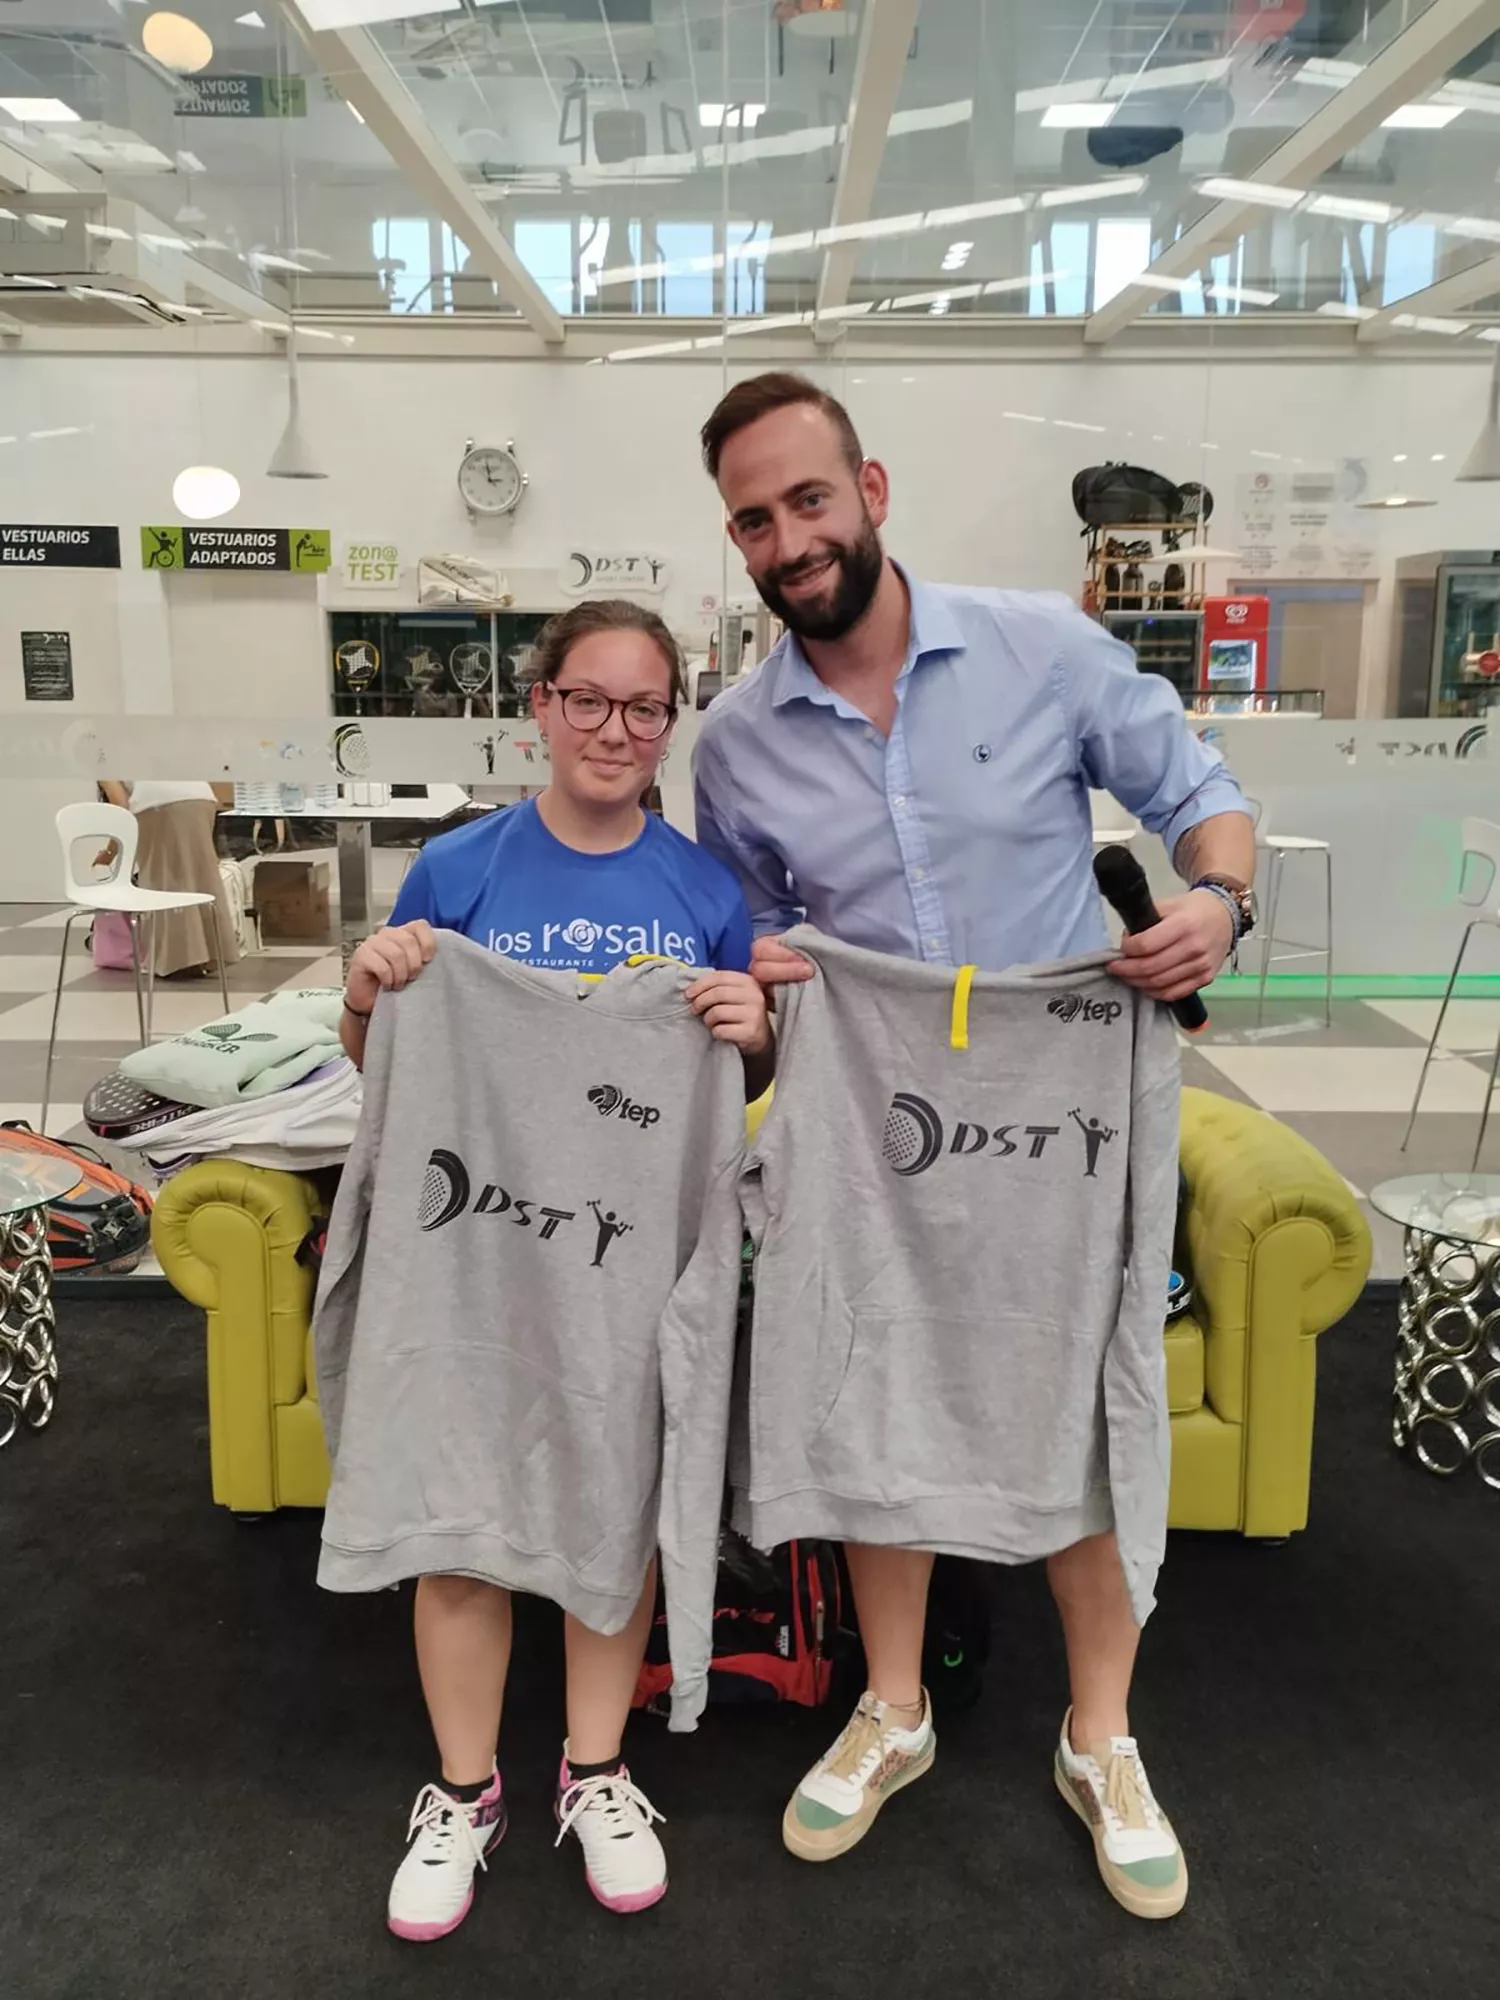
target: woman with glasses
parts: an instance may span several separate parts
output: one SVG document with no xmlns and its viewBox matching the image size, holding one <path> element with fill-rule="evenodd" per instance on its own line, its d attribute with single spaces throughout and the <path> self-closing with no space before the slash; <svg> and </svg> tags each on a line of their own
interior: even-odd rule
<svg viewBox="0 0 1500 2000">
<path fill-rule="evenodd" d="M 681 653 L 661 618 L 631 602 L 589 601 L 550 621 L 538 642 L 531 704 L 550 754 L 550 780 L 540 796 L 430 842 L 407 876 L 388 927 L 363 943 L 352 959 L 345 995 L 344 1046 L 362 1062 L 368 1018 L 380 991 L 403 988 L 433 958 L 436 931 L 454 930 L 498 953 L 567 972 L 605 974 L 637 953 L 672 958 L 702 970 L 687 995 L 709 1032 L 741 1049 L 752 1099 L 770 1083 L 773 1049 L 763 992 L 748 972 L 752 931 L 743 895 L 728 869 L 641 805 L 665 753 L 686 685 Z M 391 1885 L 387 1922 L 400 1937 L 427 1942 L 454 1930 L 471 1906 L 474 1875 L 507 1826 L 495 1752 L 513 1630 L 509 1593 L 472 1577 L 427 1574 L 417 1582 L 415 1622 L 418 1663 L 441 1764 L 440 1778 L 424 1787 L 412 1812 L 407 1853 Z M 654 1563 L 629 1626 L 609 1639 L 565 1618 L 567 1728 L 556 1803 L 560 1827 L 582 1847 L 587 1884 L 601 1904 L 621 1914 L 646 1909 L 666 1893 L 667 1863 L 653 1823 L 661 1817 L 628 1775 L 620 1743 L 654 1611 Z"/>
</svg>

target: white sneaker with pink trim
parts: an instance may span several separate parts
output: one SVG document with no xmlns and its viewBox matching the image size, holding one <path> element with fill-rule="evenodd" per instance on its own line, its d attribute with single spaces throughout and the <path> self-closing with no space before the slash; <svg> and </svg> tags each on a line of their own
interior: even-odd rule
<svg viewBox="0 0 1500 2000">
<path fill-rule="evenodd" d="M 432 1942 L 448 1934 L 463 1921 L 473 1902 L 475 1872 L 486 1868 L 486 1857 L 503 1837 L 508 1823 L 498 1771 L 483 1796 L 473 1804 L 463 1805 L 436 1784 L 428 1784 L 418 1796 L 410 1818 L 407 1853 L 392 1882 L 388 1903 L 388 1928 L 410 1942 Z"/>
<path fill-rule="evenodd" d="M 669 1886 L 666 1856 L 652 1823 L 665 1820 L 630 1777 L 623 1763 L 617 1772 L 570 1782 L 565 1762 L 559 1781 L 557 1846 L 571 1833 L 578 1841 L 584 1853 L 587 1887 L 603 1906 L 621 1915 L 645 1910 L 661 1900 Z"/>
</svg>

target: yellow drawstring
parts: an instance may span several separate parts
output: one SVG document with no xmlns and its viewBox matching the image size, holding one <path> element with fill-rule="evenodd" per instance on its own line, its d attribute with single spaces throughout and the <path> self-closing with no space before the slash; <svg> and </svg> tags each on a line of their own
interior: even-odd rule
<svg viewBox="0 0 1500 2000">
<path fill-rule="evenodd" d="M 969 1046 L 969 999 L 976 966 L 968 963 L 958 969 L 953 992 L 951 1019 L 950 1046 L 956 1050 L 967 1050 Z"/>
<path fill-rule="evenodd" d="M 649 963 L 659 963 L 673 965 L 684 965 L 684 969 L 695 969 L 686 966 L 685 962 L 660 955 L 648 954 L 632 954 L 624 962 L 627 967 L 634 967 Z M 608 975 L 581 972 L 576 975 L 580 981 L 591 983 L 601 983 Z"/>
</svg>

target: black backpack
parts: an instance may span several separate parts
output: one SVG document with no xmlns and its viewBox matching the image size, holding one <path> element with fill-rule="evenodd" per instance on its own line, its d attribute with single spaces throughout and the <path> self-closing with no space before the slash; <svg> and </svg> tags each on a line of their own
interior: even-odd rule
<svg viewBox="0 0 1500 2000">
<path fill-rule="evenodd" d="M 1181 497 L 1177 486 L 1152 470 L 1116 461 L 1083 469 L 1072 480 L 1072 495 L 1076 513 L 1089 530 L 1118 526 L 1164 524 L 1176 521 L 1181 516 Z"/>
</svg>

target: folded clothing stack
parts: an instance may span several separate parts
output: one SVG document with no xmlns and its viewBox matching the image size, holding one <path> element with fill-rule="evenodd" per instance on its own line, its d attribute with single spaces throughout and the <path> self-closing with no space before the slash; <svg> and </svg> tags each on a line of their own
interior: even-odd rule
<svg viewBox="0 0 1500 2000">
<path fill-rule="evenodd" d="M 338 1035 L 343 996 L 337 988 L 296 988 L 247 1005 L 235 1013 L 179 1036 L 151 1044 L 127 1056 L 119 1067 L 125 1077 L 158 1095 L 201 1108 L 220 1107 L 275 1094 L 343 1055 Z"/>
<path fill-rule="evenodd" d="M 92 1089 L 84 1107 L 85 1120 L 96 1133 L 129 1150 L 141 1153 L 163 1180 L 205 1157 L 231 1158 L 253 1165 L 297 1171 L 342 1164 L 353 1141 L 361 1106 L 361 1077 L 339 1046 L 338 1029 L 342 1000 L 338 989 L 304 987 L 247 1006 L 234 1015 L 134 1053 Z"/>
</svg>

